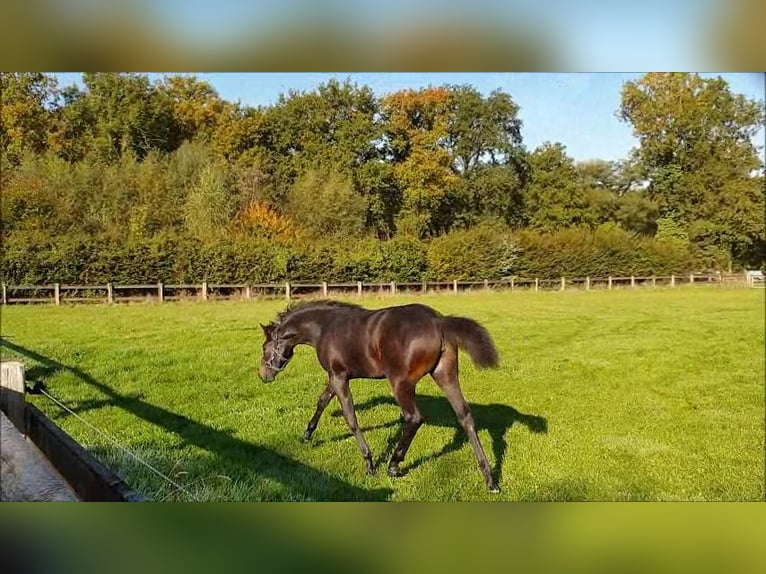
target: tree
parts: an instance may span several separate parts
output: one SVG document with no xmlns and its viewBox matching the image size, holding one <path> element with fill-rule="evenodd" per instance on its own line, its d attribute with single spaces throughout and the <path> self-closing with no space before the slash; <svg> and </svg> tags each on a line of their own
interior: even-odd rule
<svg viewBox="0 0 766 574">
<path fill-rule="evenodd" d="M 450 134 L 449 129 L 454 102 L 451 91 L 445 87 L 430 87 L 420 90 L 403 90 L 384 96 L 381 107 L 383 118 L 387 157 L 393 166 L 394 176 L 402 195 L 402 207 L 397 219 L 397 230 L 419 237 L 438 235 L 450 227 L 458 177 L 453 170 L 454 156 L 445 146 Z"/>
<path fill-rule="evenodd" d="M 25 153 L 39 154 L 48 148 L 47 137 L 55 122 L 55 110 L 58 103 L 59 93 L 55 78 L 41 73 L 0 73 L 0 151 L 11 164 L 18 164 Z"/>
<path fill-rule="evenodd" d="M 518 117 L 519 108 L 509 95 L 499 90 L 493 90 L 486 99 L 473 87 L 466 85 L 451 87 L 454 111 L 449 120 L 446 146 L 451 152 L 455 160 L 454 167 L 460 173 L 467 173 L 483 164 L 513 164 L 522 144 L 521 121 Z"/>
<path fill-rule="evenodd" d="M 175 123 L 170 100 L 157 91 L 145 75 L 117 73 L 83 73 L 83 79 L 86 89 L 82 101 L 94 123 L 93 152 L 101 159 L 112 161 L 119 157 L 124 151 L 129 150 L 140 160 L 153 149 L 166 152 L 176 149 L 183 140 L 182 128 Z"/>
<path fill-rule="evenodd" d="M 207 82 L 199 80 L 193 75 L 170 75 L 163 78 L 156 91 L 158 96 L 166 98 L 172 111 L 173 120 L 179 131 L 179 137 L 186 140 L 199 139 L 206 141 L 210 139 L 220 118 L 226 104 L 219 96 L 216 90 Z"/>
<path fill-rule="evenodd" d="M 551 231 L 582 224 L 587 222 L 586 208 L 587 204 L 573 160 L 567 155 L 564 144 L 546 142 L 529 154 L 530 181 L 525 193 L 525 214 L 530 227 Z"/>
<path fill-rule="evenodd" d="M 636 156 L 649 179 L 648 196 L 657 203 L 661 217 L 670 217 L 686 227 L 707 222 L 705 236 L 717 235 L 719 243 L 735 256 L 746 252 L 764 237 L 763 213 L 764 209 L 763 189 L 758 187 L 758 172 L 764 168 L 752 139 L 764 120 L 763 103 L 749 100 L 743 96 L 732 94 L 727 83 L 722 78 L 704 79 L 697 74 L 667 73 L 651 73 L 623 86 L 619 117 L 632 125 L 640 144 Z"/>
</svg>

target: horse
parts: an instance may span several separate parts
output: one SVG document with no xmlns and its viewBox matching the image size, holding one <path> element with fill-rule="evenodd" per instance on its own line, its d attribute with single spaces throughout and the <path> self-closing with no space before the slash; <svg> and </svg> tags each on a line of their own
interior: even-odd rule
<svg viewBox="0 0 766 574">
<path fill-rule="evenodd" d="M 302 344 L 314 347 L 320 364 L 328 376 L 326 387 L 317 400 L 316 409 L 303 434 L 303 440 L 309 443 L 325 409 L 333 397 L 337 397 L 348 426 L 355 438 L 369 474 L 374 474 L 372 454 L 357 421 L 349 381 L 357 378 L 388 379 L 393 396 L 400 407 L 404 422 L 402 434 L 389 462 L 387 472 L 390 477 L 401 476 L 400 466 L 415 435 L 425 420 L 415 403 L 415 388 L 419 380 L 428 373 L 444 393 L 471 444 L 487 488 L 492 493 L 500 492 L 477 434 L 472 413 L 461 391 L 458 378 L 458 348 L 466 351 L 477 368 L 497 368 L 499 360 L 497 350 L 488 331 L 473 319 L 456 316 L 445 316 L 428 306 L 420 304 L 409 304 L 370 310 L 354 304 L 329 300 L 317 300 L 290 305 L 267 325 L 260 324 L 265 336 L 259 374 L 263 383 L 270 383 L 285 369 L 293 356 L 295 347 Z"/>
</svg>

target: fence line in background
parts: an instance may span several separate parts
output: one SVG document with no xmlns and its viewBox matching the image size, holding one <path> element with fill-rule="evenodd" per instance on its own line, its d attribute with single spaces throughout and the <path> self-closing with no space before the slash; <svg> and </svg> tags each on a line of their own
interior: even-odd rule
<svg viewBox="0 0 766 574">
<path fill-rule="evenodd" d="M 737 274 L 717 274 L 688 274 L 643 277 L 633 276 L 583 277 L 549 279 L 512 277 L 504 280 L 394 282 L 298 283 L 232 284 L 166 284 L 162 283 L 121 285 L 110 283 L 103 285 L 56 284 L 48 285 L 2 285 L 2 304 L 35 303 L 112 303 L 138 301 L 153 301 L 243 299 L 279 298 L 292 299 L 315 296 L 381 294 L 417 294 L 486 290 L 564 291 L 568 289 L 595 290 L 608 290 L 620 288 L 659 287 L 676 287 L 682 285 L 702 285 L 764 287 L 764 279 L 747 273 Z"/>
</svg>

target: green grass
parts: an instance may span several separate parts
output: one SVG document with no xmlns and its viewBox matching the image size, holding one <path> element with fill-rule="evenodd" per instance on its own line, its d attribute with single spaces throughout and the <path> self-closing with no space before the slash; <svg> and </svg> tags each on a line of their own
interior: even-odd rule
<svg viewBox="0 0 766 574">
<path fill-rule="evenodd" d="M 501 352 L 501 369 L 480 372 L 462 355 L 461 386 L 473 409 L 480 437 L 504 492 L 498 496 L 487 494 L 471 449 L 448 404 L 429 377 L 418 384 L 419 405 L 426 418 L 402 467 L 408 474 L 391 480 L 384 469 L 399 432 L 399 413 L 385 381 L 358 380 L 351 383 L 359 419 L 379 468 L 370 478 L 335 401 L 329 405 L 310 446 L 299 440 L 325 382 L 312 348 L 300 347 L 288 369 L 269 386 L 256 378 L 262 335 L 257 323 L 269 321 L 284 306 L 282 301 L 146 304 L 113 306 L 7 307 L 2 310 L 3 360 L 18 356 L 27 364 L 29 381 L 44 380 L 49 392 L 185 487 L 199 500 L 760 500 L 764 494 L 764 291 L 699 287 L 632 291 L 541 293 L 529 292 L 364 298 L 364 305 L 378 307 L 416 299 L 446 313 L 474 317 L 491 331 Z M 189 494 L 178 492 L 43 396 L 30 395 L 29 399 L 148 498 L 156 500 L 191 500 Z"/>
</svg>

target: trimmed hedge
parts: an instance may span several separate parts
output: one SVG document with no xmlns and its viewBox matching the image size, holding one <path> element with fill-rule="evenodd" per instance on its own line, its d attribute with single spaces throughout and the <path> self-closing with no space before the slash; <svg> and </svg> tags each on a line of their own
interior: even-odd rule
<svg viewBox="0 0 766 574">
<path fill-rule="evenodd" d="M 406 237 L 383 241 L 370 238 L 313 244 L 277 242 L 263 238 L 202 242 L 194 238 L 176 235 L 160 235 L 148 240 L 117 241 L 107 237 L 82 235 L 51 238 L 30 233 L 9 235 L 2 243 L 2 281 L 8 284 L 80 283 L 85 284 L 166 282 L 171 283 L 268 283 L 285 281 L 306 282 L 398 281 L 499 279 L 512 276 L 544 278 L 621 275 L 665 275 L 698 269 L 689 246 L 678 242 L 637 237 L 615 226 L 605 226 L 596 230 L 570 229 L 550 234 L 528 231 L 512 234 L 504 229 L 481 225 L 471 229 L 456 231 L 426 242 Z"/>
</svg>

